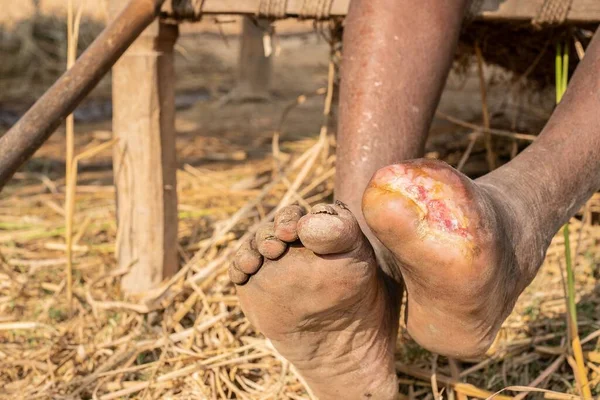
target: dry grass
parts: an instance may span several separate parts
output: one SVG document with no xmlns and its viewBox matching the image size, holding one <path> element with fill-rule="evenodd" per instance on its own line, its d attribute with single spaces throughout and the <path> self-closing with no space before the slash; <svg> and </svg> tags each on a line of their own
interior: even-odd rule
<svg viewBox="0 0 600 400">
<path fill-rule="evenodd" d="M 124 271 L 114 270 L 113 247 L 116 232 L 112 186 L 87 184 L 79 187 L 75 216 L 74 265 L 74 316 L 70 320 L 64 291 L 66 282 L 63 271 L 66 261 L 62 237 L 64 232 L 64 182 L 53 182 L 57 189 L 54 193 L 42 183 L 34 183 L 30 174 L 20 174 L 20 183 L 8 189 L 0 204 L 2 209 L 0 247 L 3 256 L 1 278 L 0 313 L 3 317 L 0 326 L 0 384 L 11 397 L 17 394 L 27 398 L 96 393 L 103 399 L 114 398 L 116 392 L 167 396 L 169 392 L 179 392 L 179 398 L 212 396 L 228 398 L 242 387 L 245 394 L 277 392 L 301 395 L 304 391 L 292 368 L 281 360 L 265 340 L 259 337 L 244 319 L 226 274 L 228 257 L 238 246 L 242 237 L 268 215 L 289 191 L 283 179 L 293 182 L 308 160 L 317 158 L 326 142 L 300 144 L 307 149 L 302 157 L 292 159 L 281 153 L 285 171 L 277 183 L 261 184 L 273 172 L 271 160 L 256 162 L 226 171 L 214 171 L 187 166 L 179 172 L 181 236 L 187 238 L 180 250 L 185 263 L 181 273 L 161 290 L 141 299 L 124 299 L 118 290 L 119 277 Z M 331 180 L 327 180 L 306 193 L 306 197 L 328 197 L 332 192 Z M 307 179 L 314 180 L 332 168 L 331 159 L 326 164 L 304 169 Z M 89 179 L 84 172 L 79 180 Z"/>
<path fill-rule="evenodd" d="M 279 357 L 265 339 L 246 322 L 225 271 L 229 258 L 244 238 L 286 198 L 293 202 L 298 196 L 311 205 L 330 198 L 333 186 L 332 175 L 335 157 L 317 157 L 331 142 L 306 140 L 280 151 L 277 165 L 271 159 L 253 160 L 229 169 L 198 168 L 188 165 L 178 171 L 182 272 L 161 289 L 140 299 L 127 299 L 119 292 L 119 276 L 126 271 L 116 269 L 113 255 L 116 232 L 113 188 L 109 185 L 110 172 L 85 172 L 80 174 L 74 223 L 74 316 L 69 318 L 65 297 L 64 214 L 65 182 L 61 179 L 52 181 L 34 173 L 21 173 L 0 199 L 0 286 L 0 381 L 6 398 L 59 398 L 63 396 L 110 398 L 307 398 L 305 386 L 289 364 Z M 564 242 L 559 234 L 550 248 L 546 265 L 505 325 L 489 358 L 463 363 L 457 380 L 444 359 L 437 362 L 436 375 L 438 387 L 482 398 L 503 387 L 529 384 L 563 393 L 573 393 L 574 379 L 567 362 L 565 304 L 560 271 Z M 575 219 L 570 223 L 578 292 L 580 332 L 584 333 L 584 352 L 593 386 L 600 380 L 600 355 L 596 343 L 600 333 L 597 318 L 599 300 L 594 290 L 599 254 L 600 227 L 591 223 L 600 214 L 600 197 L 596 197 L 587 204 L 585 223 Z M 431 356 L 401 336 L 397 355 L 402 391 L 419 399 L 431 393 Z"/>
<path fill-rule="evenodd" d="M 65 219 L 66 179 L 41 172 L 20 172 L 0 196 L 0 398 L 195 399 L 312 399 L 302 378 L 245 319 L 226 273 L 230 257 L 249 235 L 280 206 L 293 202 L 306 206 L 331 199 L 335 167 L 334 140 L 323 128 L 317 138 L 279 143 L 279 134 L 265 147 L 272 149 L 271 156 L 246 159 L 246 154 L 226 141 L 204 142 L 202 157 L 213 164 L 185 164 L 178 172 L 180 258 L 183 266 L 178 274 L 155 291 L 136 298 L 126 298 L 119 290 L 119 278 L 127 271 L 117 268 L 113 254 L 117 232 L 111 172 L 101 168 L 78 172 L 73 222 L 73 314 L 70 318 L 66 295 Z M 409 340 L 402 328 L 396 356 L 402 398 L 430 399 L 437 395 L 447 398 L 486 398 L 509 387 L 499 396 L 524 395 L 524 385 L 541 390 L 531 395 L 560 399 L 576 398 L 577 389 L 571 366 L 574 362 L 568 350 L 564 271 L 564 237 L 558 234 L 549 249 L 545 265 L 505 323 L 491 351 L 484 359 L 455 361 L 434 357 Z M 600 381 L 600 299 L 597 288 L 600 260 L 600 196 L 595 195 L 569 224 L 581 340 L 585 364 L 594 396 Z M 466 162 L 485 131 L 492 134 L 499 161 L 508 159 L 506 141 L 534 139 L 529 135 L 478 126 L 455 117 L 441 115 L 457 126 L 456 131 L 474 138 L 455 150 Z M 88 154 L 107 140 L 107 132 L 96 132 L 91 139 L 76 142 L 77 154 Z M 38 156 L 64 153 L 64 143 L 50 142 Z M 103 147 L 99 157 L 106 161 L 111 151 Z"/>
</svg>

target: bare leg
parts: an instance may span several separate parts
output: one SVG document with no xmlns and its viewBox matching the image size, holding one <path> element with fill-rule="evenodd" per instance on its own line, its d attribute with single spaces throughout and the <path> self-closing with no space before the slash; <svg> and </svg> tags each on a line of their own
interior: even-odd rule
<svg viewBox="0 0 600 400">
<path fill-rule="evenodd" d="M 390 251 L 402 272 L 408 294 L 408 330 L 415 339 L 426 348 L 450 356 L 472 356 L 484 352 L 491 344 L 501 324 L 510 312 L 520 294 L 536 275 L 552 238 L 557 231 L 600 186 L 600 95 L 600 33 L 597 32 L 573 78 L 566 94 L 537 140 L 511 162 L 474 182 L 442 162 L 423 160 L 405 162 L 380 169 L 373 178 L 364 196 L 363 211 L 367 222 L 374 233 Z"/>
<path fill-rule="evenodd" d="M 527 221 L 534 223 L 529 230 L 534 235 L 530 238 L 536 245 L 538 252 L 546 249 L 555 233 L 600 187 L 600 30 L 597 30 L 586 52 L 584 59 L 578 67 L 561 102 L 557 107 L 538 139 L 511 162 L 478 180 L 478 183 L 489 185 L 517 197 L 529 215 Z M 529 276 L 535 276 L 538 266 L 534 266 L 532 270 L 524 271 Z"/>
<path fill-rule="evenodd" d="M 458 37 L 462 18 L 467 0 L 442 1 L 438 0 L 353 0 L 346 21 L 340 97 L 340 121 L 338 135 L 336 188 L 336 198 L 346 203 L 357 217 L 364 231 L 378 251 L 380 246 L 367 227 L 360 211 L 362 195 L 372 175 L 383 166 L 422 156 L 429 126 L 450 68 Z M 387 269 L 387 273 L 400 281 L 397 269 Z"/>
</svg>

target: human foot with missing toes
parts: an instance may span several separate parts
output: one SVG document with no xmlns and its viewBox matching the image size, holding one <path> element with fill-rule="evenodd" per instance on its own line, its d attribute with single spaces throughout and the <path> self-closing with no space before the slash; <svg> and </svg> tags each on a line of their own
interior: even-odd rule
<svg viewBox="0 0 600 400">
<path fill-rule="evenodd" d="M 511 311 L 518 296 L 534 277 L 529 271 L 535 271 L 543 261 L 546 247 L 540 248 L 525 231 L 534 228 L 523 203 L 518 202 L 520 197 L 501 192 L 493 183 L 473 181 L 441 161 L 418 159 L 382 168 L 374 175 L 363 196 L 362 210 L 367 223 L 373 233 L 390 253 L 393 265 L 403 276 L 408 298 L 407 323 L 408 333 L 421 345 L 432 352 L 457 358 L 467 358 L 481 355 L 490 347 L 503 321 Z"/>
<path fill-rule="evenodd" d="M 586 49 L 585 57 L 576 70 L 569 84 L 569 88 L 536 141 L 508 163 L 480 178 L 473 181 L 442 162 L 421 159 L 380 168 L 368 184 L 362 200 L 364 218 L 373 235 L 385 246 L 404 280 L 408 295 L 407 328 L 414 339 L 427 349 L 447 356 L 466 357 L 481 354 L 490 346 L 500 326 L 513 307 L 518 297 L 536 275 L 554 235 L 600 187 L 600 115 L 597 111 L 600 107 L 600 30 Z"/>
<path fill-rule="evenodd" d="M 398 390 L 394 365 L 394 354 L 398 322 L 398 311 L 375 260 L 372 248 L 360 229 L 355 217 L 342 203 L 315 205 L 306 216 L 298 205 L 287 207 L 278 212 L 273 223 L 265 225 L 256 233 L 255 238 L 245 244 L 237 254 L 229 270 L 230 278 L 236 285 L 243 311 L 252 324 L 270 339 L 275 348 L 294 365 L 320 399 L 395 399 Z"/>
</svg>

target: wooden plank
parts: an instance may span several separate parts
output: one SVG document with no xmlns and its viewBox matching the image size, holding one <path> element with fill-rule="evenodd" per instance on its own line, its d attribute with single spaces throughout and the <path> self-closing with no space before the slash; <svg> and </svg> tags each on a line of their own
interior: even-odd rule
<svg viewBox="0 0 600 400">
<path fill-rule="evenodd" d="M 479 14 L 477 19 L 488 20 L 530 20 L 535 17 L 545 0 L 508 0 L 504 1 L 500 0 L 484 0 Z M 596 22 L 600 21 L 600 1 L 594 0 L 573 0 L 571 7 L 567 16 L 567 22 L 574 23 L 581 23 Z"/>
<path fill-rule="evenodd" d="M 484 0 L 476 19 L 490 21 L 515 20 L 530 20 L 536 16 L 544 0 Z M 203 14 L 237 14 L 256 15 L 261 0 L 204 0 Z M 570 10 L 567 16 L 567 22 L 574 23 L 587 23 L 600 22 L 600 0 L 573 0 Z M 330 12 L 332 16 L 343 16 L 347 13 L 350 0 L 333 0 Z M 286 9 L 288 17 L 298 17 L 304 0 L 288 0 Z M 162 9 L 168 13 L 170 6 L 169 1 Z"/>
<path fill-rule="evenodd" d="M 178 269 L 177 235 L 176 152 L 175 146 L 174 63 L 173 48 L 177 37 L 178 26 L 154 22 L 138 38 L 113 68 L 112 82 L 113 88 L 113 135 L 119 139 L 113 154 L 113 169 L 117 198 L 118 230 L 116 248 L 118 263 L 121 268 L 129 268 L 129 273 L 122 278 L 122 289 L 128 293 L 138 293 L 155 287 L 165 278 L 174 274 Z M 111 0 L 111 14 L 124 3 L 120 0 Z"/>
</svg>

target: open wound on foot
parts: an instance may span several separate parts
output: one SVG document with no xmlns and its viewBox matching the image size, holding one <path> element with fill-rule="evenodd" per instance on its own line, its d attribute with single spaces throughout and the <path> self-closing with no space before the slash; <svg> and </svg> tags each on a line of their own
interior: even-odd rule
<svg viewBox="0 0 600 400">
<path fill-rule="evenodd" d="M 422 237 L 431 234 L 441 234 L 448 238 L 448 233 L 471 241 L 472 237 L 468 230 L 469 220 L 455 200 L 457 196 L 456 191 L 448 184 L 440 182 L 423 169 L 418 167 L 408 167 L 404 165 L 389 166 L 388 172 L 391 176 L 383 177 L 383 185 L 376 184 L 378 188 L 386 191 L 399 194 L 406 198 L 414 207 L 419 219 L 419 232 Z"/>
</svg>

